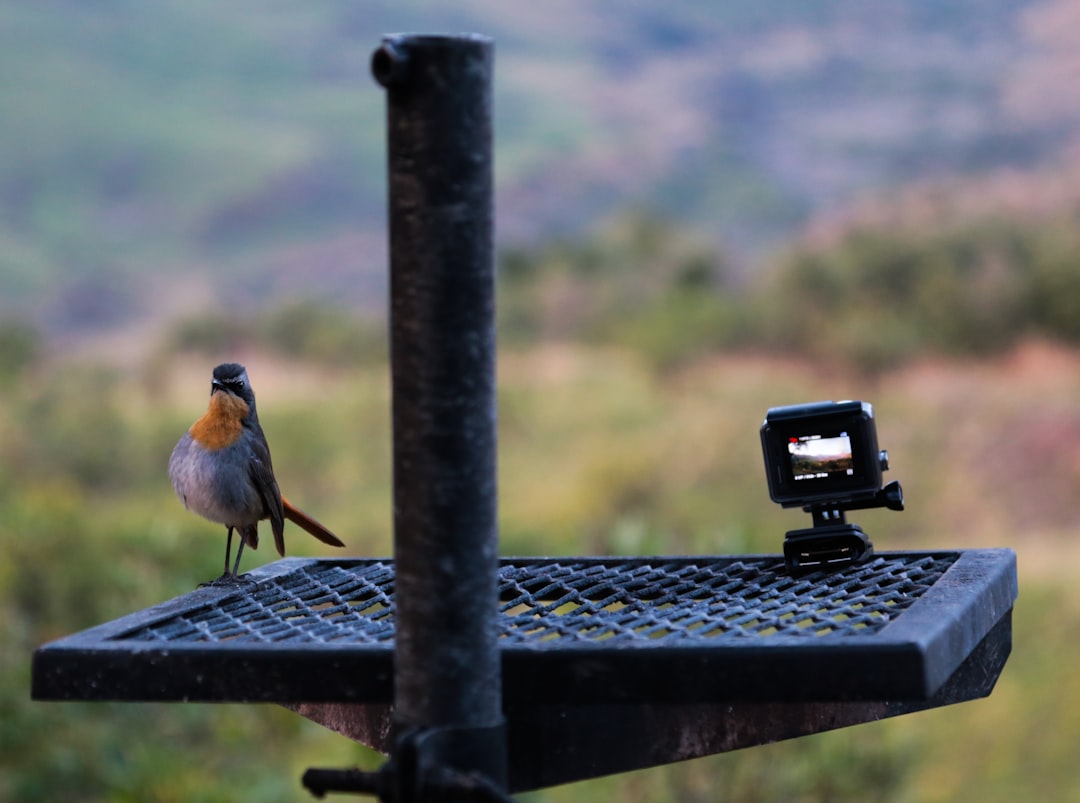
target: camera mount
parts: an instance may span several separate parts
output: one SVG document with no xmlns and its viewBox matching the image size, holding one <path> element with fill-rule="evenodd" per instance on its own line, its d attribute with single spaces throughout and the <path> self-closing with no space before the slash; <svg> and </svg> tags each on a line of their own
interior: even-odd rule
<svg viewBox="0 0 1080 803">
<path fill-rule="evenodd" d="M 904 504 L 902 488 L 898 481 L 892 481 L 870 499 L 838 505 L 806 505 L 803 510 L 812 514 L 813 527 L 791 530 L 786 533 L 784 544 L 785 561 L 791 571 L 807 571 L 820 568 L 855 564 L 873 555 L 873 546 L 869 538 L 859 525 L 846 522 L 845 510 L 884 507 L 891 510 L 903 510 Z M 883 462 L 887 463 L 887 453 L 882 452 Z"/>
</svg>

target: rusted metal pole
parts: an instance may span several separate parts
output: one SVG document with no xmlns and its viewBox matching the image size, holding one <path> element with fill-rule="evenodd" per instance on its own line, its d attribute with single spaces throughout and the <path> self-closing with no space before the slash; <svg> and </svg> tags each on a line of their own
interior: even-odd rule
<svg viewBox="0 0 1080 803">
<path fill-rule="evenodd" d="M 448 770 L 505 788 L 505 751 L 499 655 L 496 640 L 498 535 L 497 530 L 495 354 L 493 241 L 492 103 L 493 42 L 484 36 L 387 36 L 372 57 L 372 72 L 387 93 L 390 260 L 390 312 L 393 409 L 394 533 L 396 622 L 394 722 L 398 740 L 397 773 L 417 772 L 418 781 L 399 780 L 398 793 L 419 801 L 430 775 Z"/>
</svg>

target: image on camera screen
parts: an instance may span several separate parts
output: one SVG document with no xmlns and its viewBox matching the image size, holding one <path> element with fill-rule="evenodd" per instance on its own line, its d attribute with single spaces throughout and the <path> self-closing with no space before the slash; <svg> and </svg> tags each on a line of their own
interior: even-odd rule
<svg viewBox="0 0 1080 803">
<path fill-rule="evenodd" d="M 854 465 L 850 438 L 845 431 L 836 436 L 826 437 L 815 435 L 789 438 L 788 446 L 794 480 L 826 479 L 837 475 L 850 476 L 854 474 Z"/>
</svg>

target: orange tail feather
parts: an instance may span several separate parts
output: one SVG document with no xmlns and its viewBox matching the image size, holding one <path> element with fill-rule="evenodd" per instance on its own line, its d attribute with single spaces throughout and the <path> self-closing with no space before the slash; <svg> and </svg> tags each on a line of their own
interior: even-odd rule
<svg viewBox="0 0 1080 803">
<path fill-rule="evenodd" d="M 325 544 L 337 547 L 343 547 L 346 545 L 339 538 L 318 522 L 302 511 L 292 505 L 283 496 L 282 500 L 285 518 L 297 525 Z"/>
</svg>

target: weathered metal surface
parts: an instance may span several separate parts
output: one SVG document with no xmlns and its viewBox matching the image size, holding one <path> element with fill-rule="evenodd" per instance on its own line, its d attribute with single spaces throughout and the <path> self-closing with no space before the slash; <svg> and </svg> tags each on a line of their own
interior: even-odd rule
<svg viewBox="0 0 1080 803">
<path fill-rule="evenodd" d="M 699 703 L 930 699 L 1013 605 L 1016 594 L 1015 555 L 1009 550 L 969 550 L 938 553 L 882 553 L 867 563 L 828 574 L 786 575 L 780 556 L 502 559 L 498 573 L 499 613 L 494 627 L 501 659 L 504 705 L 526 700 L 536 703 Z M 275 702 L 392 703 L 394 686 L 395 574 L 392 561 L 284 559 L 248 574 L 253 581 L 242 586 L 201 588 L 175 600 L 43 646 L 34 655 L 33 692 L 40 699 L 252 701 Z"/>
</svg>

